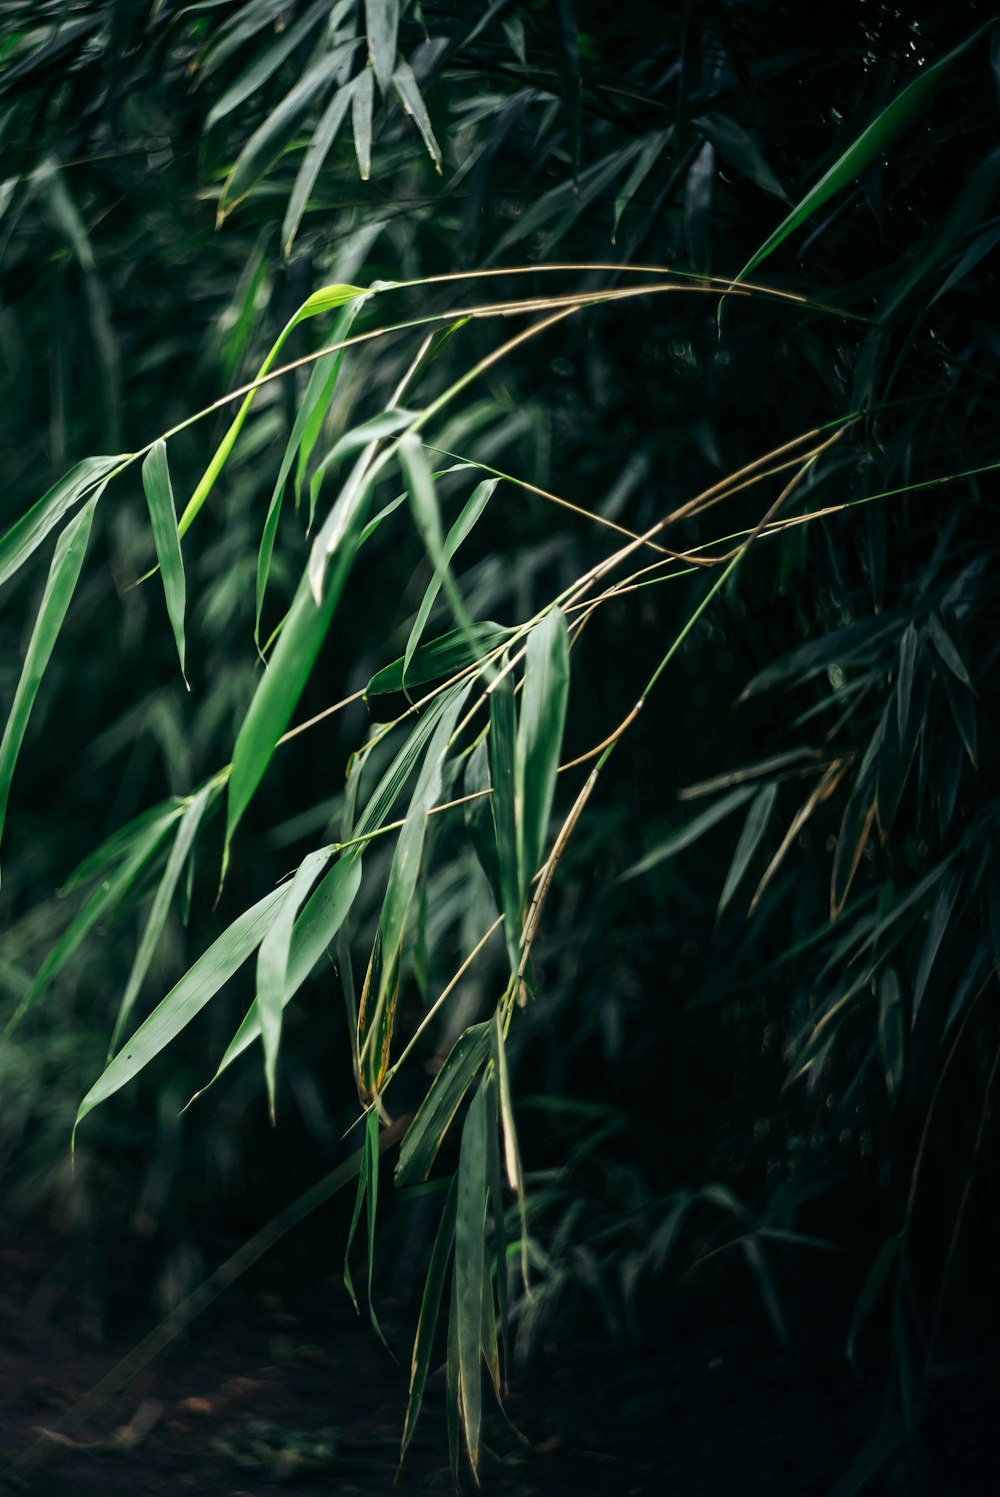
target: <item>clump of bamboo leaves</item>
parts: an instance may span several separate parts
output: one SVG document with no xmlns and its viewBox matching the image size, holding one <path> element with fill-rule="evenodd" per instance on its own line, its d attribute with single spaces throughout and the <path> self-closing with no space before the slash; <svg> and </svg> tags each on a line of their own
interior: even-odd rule
<svg viewBox="0 0 1000 1497">
<path fill-rule="evenodd" d="M 381 1126 L 390 1119 L 393 1082 L 469 967 L 494 938 L 505 947 L 508 978 L 491 1012 L 460 1034 L 405 1130 L 395 1171 L 398 1186 L 427 1181 L 449 1129 L 460 1130 L 460 1149 L 434 1242 L 414 1345 L 404 1453 L 416 1426 L 448 1281 L 448 1384 L 454 1462 L 460 1429 L 473 1471 L 479 1463 L 483 1363 L 498 1395 L 509 1319 L 508 1251 L 519 1253 L 528 1294 L 524 1184 L 506 1050 L 519 1008 L 535 999 L 533 948 L 559 861 L 608 761 L 691 628 L 753 546 L 811 518 L 786 513 L 803 482 L 851 429 L 852 417 L 795 438 L 680 507 L 640 535 L 611 525 L 609 554 L 530 617 L 505 627 L 470 616 L 451 563 L 503 480 L 480 476 L 473 457 L 456 465 L 475 485 L 450 527 L 442 511 L 432 442 L 435 421 L 486 370 L 570 318 L 640 296 L 720 294 L 716 283 L 646 270 L 619 288 L 510 300 L 468 299 L 445 313 L 352 331 L 358 318 L 398 288 L 333 285 L 314 293 L 282 332 L 254 382 L 233 396 L 239 409 L 179 517 L 169 466 L 169 431 L 140 452 L 78 463 L 0 541 L 0 580 L 9 579 L 54 532 L 58 539 L 0 754 L 4 807 L 31 709 L 82 568 L 96 506 L 117 477 L 140 462 L 159 581 L 182 672 L 185 667 L 185 572 L 181 541 L 209 500 L 260 388 L 288 371 L 274 367 L 288 332 L 308 318 L 331 318 L 277 473 L 257 562 L 258 643 L 265 663 L 228 763 L 186 795 L 151 808 L 96 854 L 76 877 L 98 876 L 99 884 L 40 968 L 12 1023 L 35 1002 L 94 925 L 155 864 L 161 869 L 112 1033 L 108 1064 L 80 1103 L 76 1125 L 140 1074 L 256 952 L 255 997 L 217 1067 L 218 1076 L 260 1038 L 269 1107 L 274 1111 L 284 1009 L 328 950 L 340 951 L 370 845 L 386 835 L 396 839 L 364 982 L 351 1016 L 351 1040 L 364 1130 L 351 1239 L 366 1205 L 369 1298 L 374 1255 Z M 401 509 L 420 536 L 434 571 L 402 655 L 369 681 L 368 696 L 405 691 L 411 704 L 359 746 L 351 761 L 340 834 L 304 857 L 293 875 L 231 922 L 136 1029 L 132 1019 L 167 913 L 215 807 L 225 801 L 222 879 L 250 801 L 265 790 L 268 767 L 286 739 L 310 725 L 291 726 L 298 702 L 324 647 L 354 561 L 371 535 Z M 711 583 L 625 718 L 596 746 L 563 745 L 574 642 L 602 606 L 701 569 Z M 400 987 L 408 981 L 407 937 L 426 889 L 428 830 L 440 814 L 462 819 L 492 892 L 496 917 L 402 1045 L 395 1031 Z M 343 359 L 363 341 L 415 337 L 419 343 L 389 405 L 321 448 L 320 435 Z M 266 643 L 258 634 L 285 488 L 294 466 L 309 474 L 309 552 L 291 607 Z M 517 315 L 529 321 L 425 404 L 419 404 L 420 383 L 442 333 L 458 336 L 465 323 Z M 667 544 L 677 523 L 756 486 L 776 488 L 752 529 L 691 550 Z M 773 794 L 766 784 L 753 803 L 722 901 L 727 903 L 763 833 Z M 428 640 L 424 635 L 439 594 L 452 614 L 452 628 Z M 384 739 L 394 751 L 378 782 L 370 784 L 366 765 Z M 844 772 L 835 759 L 811 799 L 817 804 Z M 678 848 L 677 840 L 646 855 L 637 873 Z"/>
</svg>

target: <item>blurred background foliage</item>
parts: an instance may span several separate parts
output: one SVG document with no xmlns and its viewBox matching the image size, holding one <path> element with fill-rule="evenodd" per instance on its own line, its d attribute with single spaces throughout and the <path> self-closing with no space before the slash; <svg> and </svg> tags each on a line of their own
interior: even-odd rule
<svg viewBox="0 0 1000 1497">
<path fill-rule="evenodd" d="M 845 1350 L 889 1391 L 877 1462 L 919 1457 L 922 1423 L 995 1337 L 997 966 L 1000 955 L 1000 813 L 992 738 L 997 680 L 997 285 L 1000 47 L 986 7 L 800 6 L 739 0 L 609 7 L 568 0 L 483 5 L 28 0 L 0 5 L 1 520 L 8 526 L 77 459 L 138 448 L 254 376 L 278 332 L 320 285 L 413 281 L 378 318 L 397 322 L 512 297 L 622 288 L 626 265 L 750 281 L 792 296 L 718 299 L 729 280 L 598 306 L 560 323 L 487 372 L 427 436 L 434 464 L 483 463 L 440 483 L 449 518 L 490 472 L 502 479 L 454 566 L 471 614 L 516 624 L 610 552 L 608 531 L 541 490 L 637 533 L 769 450 L 857 413 L 795 491 L 795 513 L 832 512 L 757 543 L 694 627 L 603 775 L 563 859 L 535 950 L 539 992 L 511 1027 L 511 1071 L 525 1167 L 535 1298 L 514 1305 L 518 1346 L 592 1316 L 631 1335 L 669 1273 L 739 1262 L 766 1334 L 794 1337 L 781 1286 L 791 1272 L 843 1295 Z M 13 1025 L 3 1040 L 0 1145 L 8 1207 L 68 1234 L 67 1280 L 88 1276 L 104 1316 L 177 1301 L 219 1256 L 340 1158 L 358 1110 L 338 980 L 327 963 L 286 1011 L 274 1131 L 260 1065 L 246 1057 L 183 1117 L 182 1104 L 209 1079 L 253 992 L 243 971 L 158 1061 L 81 1128 L 73 1173 L 67 1143 L 78 1103 L 100 1071 L 166 846 L 121 884 L 37 999 L 31 984 L 100 879 L 69 880 L 95 846 L 167 796 L 185 796 L 227 763 L 261 670 L 254 644 L 256 551 L 278 465 L 311 373 L 307 366 L 265 387 L 185 549 L 189 607 L 186 692 L 158 584 L 134 585 L 156 559 L 138 471 L 115 480 L 97 511 L 90 553 L 31 719 L 4 827 L 0 988 Z M 223 928 L 290 871 L 343 812 L 345 772 L 370 725 L 402 709 L 358 701 L 280 749 L 240 830 L 220 904 L 215 906 L 221 818 L 208 818 L 137 1000 L 141 1018 Z M 302 722 L 356 691 L 401 652 L 433 568 L 404 509 L 365 547 L 295 717 Z M 584 753 L 619 724 L 708 585 L 694 574 L 625 595 L 597 612 L 575 646 L 564 758 Z M 407 1035 L 495 912 L 460 818 L 439 818 L 399 1003 Z M 388 403 L 419 345 L 418 331 L 348 349 L 317 452 Z M 464 1027 L 488 1014 L 506 978 L 495 948 L 457 991 L 394 1105 L 411 1107 Z M 11 703 L 45 575 L 39 555 L 9 582 L 0 619 L 0 702 Z M 285 504 L 262 618 L 263 641 L 289 608 L 308 549 L 302 513 Z M 686 551 L 757 525 L 775 485 L 680 521 L 666 543 Z M 447 341 L 428 377 L 433 395 L 522 325 L 474 318 Z M 170 441 L 173 486 L 183 506 L 231 419 L 228 406 Z M 436 1217 L 417 1199 L 399 1239 L 383 1213 L 398 1280 L 419 1288 Z M 350 924 L 357 954 L 373 939 L 392 847 L 374 843 Z M 577 269 L 435 285 L 433 276 L 563 262 Z M 291 333 L 281 361 L 315 353 L 331 332 L 314 319 Z"/>
</svg>

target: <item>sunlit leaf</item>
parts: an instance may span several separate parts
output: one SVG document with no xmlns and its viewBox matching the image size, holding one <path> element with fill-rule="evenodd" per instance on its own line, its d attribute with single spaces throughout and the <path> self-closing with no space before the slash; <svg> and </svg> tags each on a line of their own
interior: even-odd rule
<svg viewBox="0 0 1000 1497">
<path fill-rule="evenodd" d="M 566 620 L 561 610 L 553 608 L 529 635 L 526 648 L 525 671 L 515 757 L 515 798 L 520 812 L 518 824 L 518 862 L 521 896 L 524 901 L 531 881 L 540 866 L 547 836 L 560 756 L 569 688 L 569 650 Z"/>
</svg>

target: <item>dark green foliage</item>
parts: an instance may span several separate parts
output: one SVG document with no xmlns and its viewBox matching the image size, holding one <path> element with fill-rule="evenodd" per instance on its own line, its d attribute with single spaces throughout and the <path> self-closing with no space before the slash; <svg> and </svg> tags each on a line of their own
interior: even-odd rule
<svg viewBox="0 0 1000 1497">
<path fill-rule="evenodd" d="M 453 6 L 260 0 L 211 6 L 24 3 L 0 5 L 0 248 L 3 428 L 0 819 L 5 805 L 1 987 L 17 1054 L 42 1056 L 53 1035 L 82 1038 L 62 1081 L 78 1112 L 81 1179 L 134 1119 L 146 1119 L 133 1177 L 166 1221 L 192 1177 L 221 1215 L 265 1135 L 230 1136 L 249 1105 L 311 1135 L 317 1175 L 332 1141 L 367 1110 L 354 1227 L 366 1207 L 371 1292 L 381 1118 L 413 1112 L 394 1174 L 402 1187 L 451 1173 L 415 1336 L 405 1450 L 421 1405 L 449 1274 L 448 1382 L 452 1445 L 479 1456 L 482 1361 L 497 1387 L 509 1318 L 522 1346 L 573 1297 L 634 1329 L 643 1294 L 670 1265 L 736 1248 L 778 1340 L 789 1337 L 777 1253 L 847 1246 L 860 1267 L 846 1354 L 887 1374 L 889 1418 L 856 1472 L 916 1461 L 939 1370 L 977 1353 L 1000 1220 L 983 1198 L 995 1160 L 1000 807 L 995 770 L 998 551 L 996 26 L 983 13 L 750 4 Z M 178 1126 L 178 1106 L 215 1074 L 218 1084 Z M 329 1021 L 331 988 L 344 995 L 349 1038 Z M 264 1064 L 234 1063 L 261 1035 Z M 26 1092 L 13 1137 L 41 1105 Z"/>
</svg>

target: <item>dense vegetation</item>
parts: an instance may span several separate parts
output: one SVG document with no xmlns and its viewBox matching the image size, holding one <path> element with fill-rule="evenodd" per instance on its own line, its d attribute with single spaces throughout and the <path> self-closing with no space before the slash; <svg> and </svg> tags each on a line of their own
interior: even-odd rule
<svg viewBox="0 0 1000 1497">
<path fill-rule="evenodd" d="M 408 1442 L 428 1372 L 447 1351 L 453 1457 L 479 1458 L 482 1384 L 575 1307 L 630 1335 L 672 1271 L 738 1256 L 778 1339 L 789 1337 L 782 1274 L 826 1274 L 831 1245 L 858 1267 L 844 1351 L 887 1387 L 886 1419 L 848 1481 L 927 1468 L 921 1432 L 949 1368 L 971 1366 L 995 1333 L 997 965 L 1000 960 L 1000 803 L 995 776 L 998 349 L 995 325 L 1000 34 L 982 8 L 757 5 L 401 4 L 388 0 L 10 1 L 0 6 L 2 504 L 0 654 L 4 1044 L 0 1140 L 9 1202 L 26 1215 L 55 1207 L 83 1240 L 111 1242 L 107 1280 L 152 1282 L 165 1309 L 194 1289 L 222 1228 L 254 1227 L 318 1177 L 357 1192 L 347 1251 L 371 1298 L 379 1228 L 409 1210 L 421 1247 Z M 380 1198 L 379 1156 L 394 1144 L 398 1203 Z"/>
</svg>

